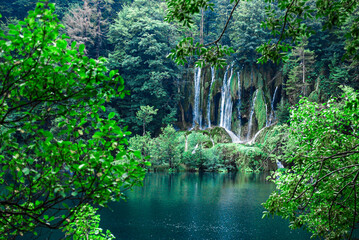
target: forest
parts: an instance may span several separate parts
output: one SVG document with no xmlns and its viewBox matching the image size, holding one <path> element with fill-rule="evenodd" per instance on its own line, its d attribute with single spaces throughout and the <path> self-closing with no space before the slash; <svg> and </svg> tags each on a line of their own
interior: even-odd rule
<svg viewBox="0 0 359 240">
<path fill-rule="evenodd" d="M 127 199 L 127 191 L 144 185 L 145 174 L 154 173 L 174 174 L 182 173 L 255 174 L 266 173 L 275 188 L 263 203 L 265 217 L 276 215 L 288 220 L 291 229 L 304 228 L 314 239 L 355 239 L 359 220 L 359 124 L 359 2 L 355 0 L 192 0 L 125 0 L 7 0 L 0 3 L 0 239 L 43 239 L 51 231 L 60 230 L 61 239 L 116 239 L 116 235 L 101 228 L 99 209 L 108 207 L 111 203 Z"/>
</svg>

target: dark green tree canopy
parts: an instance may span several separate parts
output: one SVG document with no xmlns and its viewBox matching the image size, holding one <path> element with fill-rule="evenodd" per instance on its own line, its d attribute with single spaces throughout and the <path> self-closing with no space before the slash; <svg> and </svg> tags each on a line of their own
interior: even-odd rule
<svg viewBox="0 0 359 240">
<path fill-rule="evenodd" d="M 84 55 L 84 45 L 80 45 L 77 50 L 75 41 L 68 47 L 65 36 L 59 36 L 59 31 L 62 26 L 54 13 L 55 5 L 41 0 L 34 11 L 30 11 L 28 17 L 15 26 L 10 24 L 8 34 L 0 33 L 0 185 L 0 237 L 9 240 L 30 231 L 36 234 L 38 227 L 54 229 L 62 228 L 75 220 L 75 213 L 86 204 L 95 204 L 105 206 L 109 201 L 123 199 L 122 191 L 140 183 L 144 176 L 144 171 L 139 165 L 138 158 L 141 153 L 126 151 L 127 141 L 125 137 L 129 132 L 122 130 L 113 119 L 115 113 L 111 113 L 105 118 L 101 117 L 105 101 L 115 97 L 125 97 L 124 81 L 115 71 L 111 71 L 108 76 L 102 60 L 90 59 Z"/>
<path fill-rule="evenodd" d="M 148 127 L 152 130 L 159 130 L 162 124 L 167 124 L 173 121 L 177 110 L 176 106 L 179 95 L 176 86 L 179 76 L 179 70 L 175 63 L 166 57 L 166 53 L 169 53 L 178 35 L 178 31 L 175 26 L 163 21 L 165 4 L 154 1 L 136 0 L 131 4 L 126 6 L 119 12 L 114 24 L 111 25 L 108 36 L 110 41 L 114 45 L 114 50 L 109 54 L 108 61 L 108 66 L 114 69 L 118 69 L 121 74 L 127 81 L 126 88 L 131 91 L 131 96 L 123 101 L 116 100 L 111 103 L 113 107 L 117 109 L 122 117 L 138 132 L 142 124 L 138 126 L 136 113 L 141 106 L 150 105 L 159 110 L 157 115 L 154 118 L 154 124 Z"/>
<path fill-rule="evenodd" d="M 265 8 L 267 18 L 262 26 L 269 29 L 275 39 L 271 39 L 261 45 L 258 50 L 263 56 L 259 58 L 259 62 L 266 62 L 270 60 L 277 62 L 286 57 L 288 51 L 292 46 L 300 41 L 304 37 L 310 37 L 314 30 L 304 22 L 308 19 L 322 18 L 326 19 L 323 29 L 330 29 L 336 26 L 341 26 L 349 24 L 346 36 L 347 40 L 346 44 L 347 56 L 351 56 L 355 60 L 359 59 L 357 48 L 359 44 L 357 40 L 359 37 L 359 17 L 357 16 L 359 4 L 357 0 L 343 0 L 339 1 L 323 0 L 317 0 L 313 2 L 308 0 L 264 0 L 268 4 Z M 215 41 L 203 44 L 194 42 L 192 38 L 183 38 L 169 56 L 177 61 L 177 63 L 182 64 L 186 61 L 186 57 L 196 55 L 201 57 L 197 64 L 203 64 L 202 59 L 213 65 L 224 65 L 223 57 L 234 50 L 221 45 L 220 42 L 236 9 L 241 7 L 240 0 L 231 0 L 233 7 L 228 17 L 222 32 Z M 193 16 L 201 11 L 200 9 L 212 8 L 210 1 L 202 0 L 197 0 L 193 2 L 171 0 L 167 0 L 168 9 L 166 19 L 169 21 L 178 21 L 184 25 L 190 27 L 193 22 Z"/>
</svg>

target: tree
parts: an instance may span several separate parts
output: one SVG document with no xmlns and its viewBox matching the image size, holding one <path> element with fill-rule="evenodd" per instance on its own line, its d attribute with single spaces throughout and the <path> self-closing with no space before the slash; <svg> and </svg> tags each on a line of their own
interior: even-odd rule
<svg viewBox="0 0 359 240">
<path fill-rule="evenodd" d="M 153 115 L 156 115 L 158 110 L 159 109 L 154 109 L 154 107 L 152 106 L 148 106 L 149 105 L 145 106 L 140 106 L 140 110 L 136 113 L 137 119 L 141 121 L 143 128 L 143 136 L 144 136 L 146 132 L 145 128 L 146 124 L 150 123 L 153 119 Z"/>
<path fill-rule="evenodd" d="M 314 31 L 304 21 L 316 18 L 327 18 L 322 29 L 330 29 L 336 26 L 341 26 L 348 23 L 347 19 L 354 18 L 349 27 L 349 32 L 346 36 L 347 40 L 346 44 L 347 56 L 351 56 L 355 60 L 359 60 L 359 55 L 357 51 L 359 44 L 357 40 L 359 37 L 359 17 L 354 14 L 358 11 L 359 2 L 354 0 L 331 1 L 327 0 L 280 0 L 276 1 L 272 0 L 264 0 L 268 3 L 278 2 L 276 4 L 268 4 L 265 9 L 267 17 L 263 25 L 270 30 L 275 39 L 271 39 L 261 45 L 257 50 L 263 56 L 257 60 L 262 63 L 270 60 L 278 62 L 286 58 L 288 50 L 302 38 L 310 36 Z M 186 57 L 191 56 L 202 56 L 197 62 L 198 65 L 202 65 L 206 62 L 218 66 L 222 66 L 226 63 L 223 58 L 226 54 L 233 52 L 233 49 L 221 45 L 220 42 L 236 9 L 241 1 L 239 0 L 231 0 L 233 7 L 222 30 L 217 39 L 211 42 L 202 44 L 193 40 L 193 38 L 183 38 L 172 51 L 170 57 L 180 64 L 187 62 Z M 213 4 L 206 0 L 197 0 L 189 2 L 184 0 L 167 0 L 167 21 L 178 21 L 184 25 L 190 27 L 193 22 L 193 16 L 199 12 L 201 8 L 213 10 Z"/>
<path fill-rule="evenodd" d="M 111 112 L 107 118 L 100 118 L 101 111 L 105 110 L 104 103 L 114 97 L 124 97 L 128 92 L 124 90 L 124 81 L 114 70 L 107 75 L 103 60 L 90 59 L 84 55 L 84 47 L 83 43 L 77 49 L 75 41 L 68 48 L 65 35 L 59 36 L 59 31 L 62 26 L 54 14 L 55 6 L 45 1 L 40 1 L 34 11 L 30 11 L 28 17 L 15 26 L 10 24 L 8 34 L 0 33 L 0 169 L 0 235 L 2 239 L 12 239 L 27 232 L 37 233 L 38 228 L 60 229 L 76 221 L 76 212 L 87 204 L 106 206 L 108 202 L 122 199 L 124 190 L 140 184 L 145 173 L 139 164 L 140 153 L 126 150 L 127 140 L 125 136 L 131 133 L 122 130 L 113 119 L 115 113 Z M 55 135 L 53 130 L 55 126 L 59 129 Z"/>
<path fill-rule="evenodd" d="M 77 6 L 70 9 L 68 13 L 66 13 L 63 19 L 63 24 L 65 25 L 66 33 L 70 38 L 68 40 L 69 44 L 75 40 L 78 45 L 83 44 L 88 47 L 93 48 L 98 34 L 96 26 L 94 20 L 95 13 L 95 9 L 91 6 L 89 4 L 87 0 L 83 1 L 83 6 Z M 85 53 L 88 53 L 87 49 L 85 49 Z"/>
<path fill-rule="evenodd" d="M 292 49 L 288 62 L 286 64 L 285 68 L 289 68 L 288 75 L 288 79 L 286 83 L 286 91 L 288 95 L 290 101 L 293 105 L 297 103 L 300 96 L 304 96 L 304 97 L 308 96 L 309 88 L 311 81 L 310 76 L 313 70 L 313 66 L 315 62 L 315 57 L 314 52 L 306 48 L 308 43 L 305 38 L 300 44 Z"/>
<path fill-rule="evenodd" d="M 131 127 L 134 132 L 140 133 L 142 126 L 138 124 L 136 113 L 141 106 L 150 105 L 159 110 L 152 125 L 147 129 L 152 132 L 160 130 L 162 124 L 168 124 L 174 121 L 180 95 L 175 84 L 180 79 L 178 68 L 172 60 L 166 58 L 165 54 L 169 52 L 178 35 L 178 31 L 175 26 L 163 21 L 164 15 L 164 4 L 154 1 L 136 0 L 131 4 L 126 6 L 119 12 L 115 21 L 110 27 L 108 35 L 110 43 L 114 45 L 114 50 L 109 54 L 108 61 L 108 66 L 112 69 L 119 69 L 122 76 L 127 79 L 126 86 L 131 92 L 131 96 L 124 100 L 116 99 L 110 103 L 115 108 L 117 108 L 120 115 Z M 121 109 L 116 107 L 121 105 Z"/>
<path fill-rule="evenodd" d="M 157 144 L 158 148 L 161 151 L 153 151 L 154 155 L 156 158 L 166 162 L 166 164 L 168 160 L 169 167 L 173 169 L 173 168 L 179 164 L 180 160 L 181 151 L 179 151 L 178 147 L 180 144 L 178 136 L 176 131 L 171 124 L 161 129 L 162 133 L 155 139 L 155 144 Z"/>
<path fill-rule="evenodd" d="M 250 1 L 243 1 L 238 5 L 237 10 L 233 13 L 232 24 L 228 28 L 227 34 L 230 36 L 233 48 L 235 49 L 235 54 L 238 54 L 237 58 L 242 62 L 249 62 L 251 63 L 256 62 L 259 56 L 258 52 L 255 50 L 264 42 L 271 38 L 269 31 L 261 27 L 261 22 L 265 21 L 265 13 L 263 10 L 263 5 L 266 6 L 264 0 L 254 0 Z"/>
<path fill-rule="evenodd" d="M 105 34 L 105 26 L 109 23 L 103 19 L 99 0 L 89 2 L 88 0 L 84 0 L 83 6 L 76 6 L 70 9 L 65 15 L 63 19 L 67 35 L 71 38 L 67 40 L 70 43 L 76 41 L 78 45 L 80 44 L 84 44 L 88 47 L 85 49 L 85 53 L 89 56 L 98 58 L 100 55 L 100 48 L 102 44 L 103 46 L 102 40 Z"/>
<path fill-rule="evenodd" d="M 359 166 L 358 162 L 359 156 L 359 99 L 352 89 L 344 88 L 345 94 L 340 102 L 335 98 L 322 105 L 303 99 L 299 103 L 298 108 L 291 111 L 291 122 L 288 137 L 291 146 L 284 151 L 288 152 L 285 157 L 287 163 L 293 166 L 285 171 L 277 171 L 274 176 L 274 181 L 278 190 L 272 193 L 264 206 L 268 210 L 265 214 L 276 214 L 289 219 L 291 228 L 303 227 L 312 232 L 314 236 L 319 236 L 328 239 L 350 239 L 354 230 L 358 225 L 359 195 L 358 191 L 359 183 Z"/>
</svg>

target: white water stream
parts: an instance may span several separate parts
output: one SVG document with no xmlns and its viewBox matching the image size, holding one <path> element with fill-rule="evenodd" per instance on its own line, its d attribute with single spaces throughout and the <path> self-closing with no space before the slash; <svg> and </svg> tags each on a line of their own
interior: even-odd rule
<svg viewBox="0 0 359 240">
<path fill-rule="evenodd" d="M 252 128 L 253 122 L 253 118 L 255 103 L 258 92 L 258 89 L 257 89 L 254 95 L 253 101 L 252 102 L 250 116 L 248 128 L 247 139 L 248 142 L 251 135 Z"/>
<path fill-rule="evenodd" d="M 274 108 L 274 104 L 277 91 L 278 89 L 278 85 L 275 89 L 272 99 L 271 104 L 271 111 L 268 124 L 266 125 L 269 126 L 270 126 L 276 118 Z"/>
<path fill-rule="evenodd" d="M 211 105 L 212 91 L 212 87 L 215 80 L 215 74 L 214 67 L 211 67 L 211 72 L 212 76 L 209 92 L 208 96 L 207 109 L 207 118 L 208 128 L 212 127 L 211 126 L 211 121 L 210 117 Z"/>
<path fill-rule="evenodd" d="M 202 118 L 200 110 L 200 91 L 201 73 L 201 68 L 196 68 L 194 74 L 194 79 L 195 83 L 194 87 L 195 93 L 194 101 L 193 118 L 193 129 L 196 125 L 196 123 L 198 124 L 201 129 L 202 127 Z"/>
<path fill-rule="evenodd" d="M 230 66 L 228 66 L 224 76 L 223 83 L 221 91 L 221 101 L 220 122 L 220 126 L 229 130 L 231 130 L 231 126 L 232 110 L 233 104 L 231 96 L 231 82 L 233 74 L 233 64 Z M 230 69 L 230 75 L 227 79 L 228 72 Z"/>
</svg>

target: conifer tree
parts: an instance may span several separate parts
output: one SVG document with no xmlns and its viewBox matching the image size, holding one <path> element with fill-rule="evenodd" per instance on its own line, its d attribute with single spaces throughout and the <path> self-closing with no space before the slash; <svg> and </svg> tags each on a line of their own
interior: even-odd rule
<svg viewBox="0 0 359 240">
<path fill-rule="evenodd" d="M 308 41 L 304 39 L 299 45 L 292 49 L 289 60 L 287 64 L 289 66 L 288 79 L 286 84 L 286 88 L 289 99 L 292 104 L 295 104 L 300 96 L 308 96 L 309 91 L 310 91 L 309 87 L 311 82 L 310 76 L 313 71 L 313 65 L 315 62 L 315 58 L 314 51 L 307 49 Z"/>
</svg>

